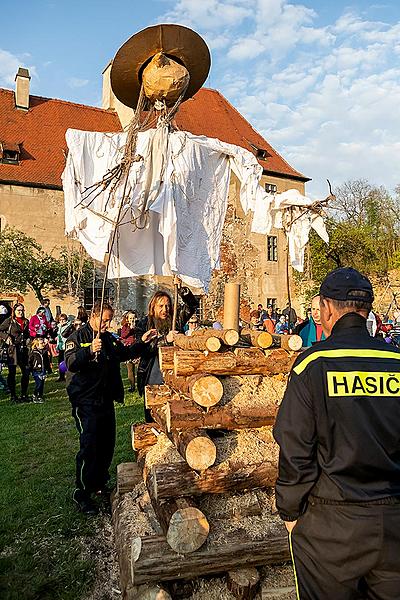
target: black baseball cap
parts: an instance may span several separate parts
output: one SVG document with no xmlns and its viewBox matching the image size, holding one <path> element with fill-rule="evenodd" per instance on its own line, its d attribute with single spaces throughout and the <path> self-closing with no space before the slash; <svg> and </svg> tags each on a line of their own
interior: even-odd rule
<svg viewBox="0 0 400 600">
<path fill-rule="evenodd" d="M 328 274 L 323 281 L 320 288 L 320 295 L 332 299 L 342 301 L 354 301 L 373 302 L 374 296 L 371 283 L 368 278 L 353 268 L 349 267 L 336 269 Z"/>
</svg>

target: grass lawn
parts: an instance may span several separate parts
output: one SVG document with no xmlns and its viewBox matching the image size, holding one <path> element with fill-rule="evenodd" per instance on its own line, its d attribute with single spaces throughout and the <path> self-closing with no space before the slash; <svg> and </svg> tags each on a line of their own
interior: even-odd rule
<svg viewBox="0 0 400 600">
<path fill-rule="evenodd" d="M 78 449 L 78 435 L 71 414 L 71 410 L 64 384 L 55 381 L 59 373 L 54 373 L 45 381 L 45 404 L 33 404 L 11 405 L 7 396 L 0 391 L 0 413 L 1 417 L 0 440 L 1 473 L 0 478 L 0 599 L 5 600 L 78 600 L 85 597 L 93 585 L 94 575 L 94 563 L 85 552 L 85 539 L 89 540 L 94 534 L 97 517 L 85 517 L 76 510 L 72 501 L 75 473 L 75 455 Z M 133 460 L 130 437 L 130 423 L 143 420 L 142 400 L 134 394 L 126 393 L 125 406 L 116 405 L 117 425 L 117 443 L 111 472 L 115 483 L 116 464 Z M 124 376 L 125 389 L 129 384 Z M 126 375 L 125 366 L 122 373 Z"/>
</svg>

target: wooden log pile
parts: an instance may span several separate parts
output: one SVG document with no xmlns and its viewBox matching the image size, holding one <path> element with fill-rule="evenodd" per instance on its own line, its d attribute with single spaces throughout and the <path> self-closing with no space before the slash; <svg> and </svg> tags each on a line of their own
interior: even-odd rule
<svg viewBox="0 0 400 600">
<path fill-rule="evenodd" d="M 242 519 L 261 519 L 265 512 L 255 494 L 272 494 L 277 474 L 277 449 L 272 437 L 272 428 L 286 383 L 286 378 L 301 346 L 298 336 L 280 336 L 251 330 L 239 332 L 232 330 L 203 330 L 190 337 L 177 335 L 173 346 L 160 348 L 159 361 L 165 384 L 146 386 L 145 405 L 151 412 L 154 423 L 132 426 L 132 443 L 137 462 L 124 473 L 121 468 L 119 493 L 124 493 L 139 473 L 147 512 L 155 522 L 152 535 L 137 535 L 131 539 L 128 558 L 124 557 L 123 571 L 128 580 L 125 589 L 196 577 L 207 574 L 226 573 L 228 589 L 237 598 L 254 598 L 261 586 L 256 566 L 276 564 L 289 560 L 287 538 L 279 519 L 271 514 L 273 502 L 268 507 L 268 513 L 274 524 L 273 528 L 266 526 L 252 538 L 250 525 L 232 531 L 226 526 Z M 254 494 L 247 506 L 237 510 L 228 507 L 230 499 L 239 495 Z M 205 498 L 222 497 L 225 507 L 210 515 Z M 217 536 L 220 530 L 226 531 L 222 538 Z M 126 541 L 121 546 L 126 555 Z"/>
</svg>

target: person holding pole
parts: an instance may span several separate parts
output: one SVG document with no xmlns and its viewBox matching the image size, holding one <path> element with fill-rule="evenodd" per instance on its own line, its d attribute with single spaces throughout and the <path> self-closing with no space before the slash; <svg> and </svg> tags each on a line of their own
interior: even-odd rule
<svg viewBox="0 0 400 600">
<path fill-rule="evenodd" d="M 297 598 L 304 600 L 352 600 L 358 598 L 398 600 L 400 594 L 400 350 L 370 336 L 365 324 L 374 298 L 371 282 L 353 268 L 339 268 L 327 275 L 320 287 L 320 319 L 327 339 L 303 352 L 294 364 L 283 400 L 279 409 L 273 434 L 280 447 L 279 472 L 276 487 L 277 508 L 289 532 L 289 539 L 296 580 Z"/>
<path fill-rule="evenodd" d="M 81 512 L 90 515 L 97 514 L 97 507 L 93 500 L 94 493 L 100 496 L 108 494 L 107 483 L 109 479 L 109 471 L 114 451 L 116 431 L 114 405 L 114 401 L 122 403 L 124 398 L 124 390 L 120 370 L 120 362 L 139 357 L 145 351 L 148 344 L 158 333 L 155 329 L 146 332 L 141 336 L 141 340 L 129 346 L 125 346 L 108 331 L 114 312 L 111 304 L 96 302 L 93 308 L 88 322 L 69 336 L 65 346 L 65 362 L 68 369 L 66 377 L 68 394 L 72 407 L 72 412 L 79 435 L 80 447 L 76 459 L 76 488 L 72 496 Z"/>
<path fill-rule="evenodd" d="M 181 287 L 181 280 L 175 276 L 173 281 L 175 290 L 175 298 L 179 295 L 183 303 L 179 308 L 177 300 L 172 304 L 171 298 L 167 292 L 159 291 L 154 294 L 149 304 L 148 315 L 137 323 L 137 330 L 140 336 L 147 330 L 157 329 L 157 337 L 152 340 L 141 354 L 137 374 L 137 388 L 140 395 L 144 396 L 145 386 L 149 384 L 163 384 L 163 378 L 159 367 L 158 352 L 159 346 L 167 345 L 173 343 L 174 332 L 183 332 L 183 328 L 198 306 L 198 301 L 188 287 Z M 152 422 L 150 411 L 145 408 L 145 414 L 146 422 Z"/>
</svg>

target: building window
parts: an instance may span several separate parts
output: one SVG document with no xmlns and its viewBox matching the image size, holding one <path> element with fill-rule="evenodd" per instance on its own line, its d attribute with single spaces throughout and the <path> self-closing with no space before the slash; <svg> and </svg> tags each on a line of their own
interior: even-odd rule
<svg viewBox="0 0 400 600">
<path fill-rule="evenodd" d="M 270 261 L 275 261 L 275 263 L 278 259 L 277 254 L 277 236 L 267 236 L 267 260 Z"/>
<path fill-rule="evenodd" d="M 265 191 L 272 194 L 277 192 L 277 185 L 269 183 L 266 183 L 265 186 Z"/>
<path fill-rule="evenodd" d="M 4 142 L 0 142 L 0 162 L 4 164 L 18 164 L 20 159 L 20 148 L 19 144 L 16 144 Z"/>
<path fill-rule="evenodd" d="M 85 288 L 84 293 L 84 301 L 83 306 L 87 311 L 92 309 L 93 305 L 93 298 L 94 302 L 101 301 L 102 293 L 102 286 L 96 286 L 95 288 L 91 287 Z M 112 286 L 106 286 L 105 291 L 104 298 L 104 302 L 112 303 L 114 296 L 114 290 Z"/>
<path fill-rule="evenodd" d="M 277 311 L 276 310 L 277 304 L 277 299 L 275 298 L 267 298 L 267 307 L 271 307 L 270 306 L 273 308 L 273 312 Z"/>
</svg>

